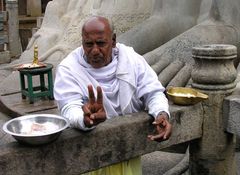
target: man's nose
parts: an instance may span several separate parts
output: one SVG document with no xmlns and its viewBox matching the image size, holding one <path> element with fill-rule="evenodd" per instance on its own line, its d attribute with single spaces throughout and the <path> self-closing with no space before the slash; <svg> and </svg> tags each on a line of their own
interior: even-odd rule
<svg viewBox="0 0 240 175">
<path fill-rule="evenodd" d="M 97 44 L 94 44 L 92 50 L 92 54 L 95 55 L 99 54 L 100 52 L 100 50 Z"/>
</svg>

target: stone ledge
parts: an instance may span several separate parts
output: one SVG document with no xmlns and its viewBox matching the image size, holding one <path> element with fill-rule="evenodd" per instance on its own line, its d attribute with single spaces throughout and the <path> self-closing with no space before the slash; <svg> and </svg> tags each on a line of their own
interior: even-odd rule
<svg viewBox="0 0 240 175">
<path fill-rule="evenodd" d="M 230 133 L 235 134 L 239 137 L 240 137 L 240 119 L 239 115 L 240 107 L 240 95 L 231 95 L 224 99 L 223 108 L 223 114 L 225 122 L 224 121 L 225 126 L 225 130 Z"/>
<path fill-rule="evenodd" d="M 202 119 L 203 114 L 201 110 L 201 103 L 193 106 L 187 107 L 171 106 L 171 122 L 173 125 L 173 132 L 171 138 L 167 141 L 160 143 L 149 141 L 146 136 L 155 129 L 151 123 L 152 121 L 147 114 L 143 112 L 119 117 L 116 117 L 98 125 L 95 130 L 88 132 L 84 132 L 73 129 L 68 129 L 63 132 L 59 139 L 52 143 L 47 145 L 36 147 L 29 147 L 21 145 L 16 142 L 7 143 L 0 146 L 0 168 L 2 173 L 6 175 L 17 174 L 19 175 L 28 174 L 40 175 L 45 174 L 54 174 L 65 175 L 78 174 L 112 164 L 138 156 L 142 155 L 165 148 L 171 145 L 174 145 L 195 139 L 200 138 L 202 134 Z"/>
</svg>

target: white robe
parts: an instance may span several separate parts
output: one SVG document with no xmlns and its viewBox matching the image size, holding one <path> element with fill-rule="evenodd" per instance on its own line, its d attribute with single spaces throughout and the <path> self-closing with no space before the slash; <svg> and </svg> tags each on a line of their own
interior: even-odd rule
<svg viewBox="0 0 240 175">
<path fill-rule="evenodd" d="M 103 90 L 103 102 L 105 110 L 107 114 L 107 118 L 111 118 L 117 116 L 140 111 L 146 109 L 151 116 L 156 117 L 160 111 L 164 111 L 169 114 L 168 107 L 168 101 L 164 94 L 164 88 L 158 80 L 158 78 L 156 74 L 141 55 L 138 54 L 131 48 L 117 42 L 116 48 L 113 49 L 112 62 L 107 66 L 97 69 L 92 68 L 84 59 L 84 52 L 82 47 L 77 48 L 72 52 L 58 65 L 54 85 L 54 97 L 61 112 L 61 115 L 69 119 L 71 126 L 84 130 L 89 130 L 84 126 L 83 117 L 82 105 L 88 101 L 88 91 L 87 87 L 89 84 L 93 85 L 95 95 L 96 97 L 96 87 L 101 86 Z"/>
</svg>

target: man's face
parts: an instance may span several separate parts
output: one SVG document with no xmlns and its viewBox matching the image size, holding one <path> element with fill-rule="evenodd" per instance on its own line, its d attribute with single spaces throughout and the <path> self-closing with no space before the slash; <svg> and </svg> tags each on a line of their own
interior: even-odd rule
<svg viewBox="0 0 240 175">
<path fill-rule="evenodd" d="M 111 62 L 112 58 L 112 48 L 115 47 L 115 35 L 113 35 L 109 27 L 108 27 L 103 23 L 95 23 L 93 24 L 88 24 L 84 29 L 82 33 L 82 43 L 85 54 L 87 58 L 87 62 L 94 68 L 99 68 L 103 67 L 107 65 Z"/>
</svg>

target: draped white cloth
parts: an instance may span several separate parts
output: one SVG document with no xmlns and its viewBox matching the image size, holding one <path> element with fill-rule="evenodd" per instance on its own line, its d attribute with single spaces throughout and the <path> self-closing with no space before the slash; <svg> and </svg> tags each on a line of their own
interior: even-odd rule
<svg viewBox="0 0 240 175">
<path fill-rule="evenodd" d="M 151 116 L 156 117 L 161 110 L 169 113 L 168 101 L 163 92 L 165 89 L 158 80 L 158 78 L 156 74 L 141 55 L 138 54 L 131 48 L 117 42 L 116 48 L 113 49 L 112 62 L 106 66 L 98 69 L 96 69 L 87 63 L 84 55 L 84 51 L 82 47 L 77 48 L 72 52 L 59 64 L 57 68 L 54 86 L 54 96 L 62 115 L 63 116 L 69 119 L 71 126 L 84 130 L 90 129 L 85 127 L 83 120 L 83 116 L 82 105 L 88 101 L 88 91 L 87 87 L 90 83 L 94 88 L 94 92 L 96 97 L 96 87 L 101 85 L 103 92 L 103 103 L 107 114 L 107 118 L 111 118 L 117 116 L 140 111 L 146 109 Z"/>
</svg>

